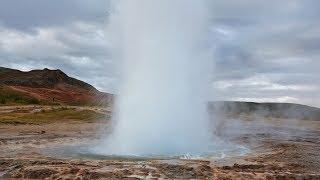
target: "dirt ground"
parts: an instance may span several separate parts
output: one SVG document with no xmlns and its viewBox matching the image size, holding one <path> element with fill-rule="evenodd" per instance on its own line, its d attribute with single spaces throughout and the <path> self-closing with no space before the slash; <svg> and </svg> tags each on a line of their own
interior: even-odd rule
<svg viewBox="0 0 320 180">
<path fill-rule="evenodd" d="M 19 124 L 0 124 L 0 179 L 320 179 L 320 121 L 273 119 L 245 116 L 230 118 L 219 123 L 219 131 L 215 131 L 223 140 L 246 147 L 249 151 L 245 154 L 233 156 L 226 155 L 222 158 L 211 158 L 193 159 L 183 158 L 161 159 L 131 159 L 88 157 L 83 157 L 75 155 L 66 156 L 48 153 L 48 150 L 95 140 L 99 139 L 99 129 L 109 123 L 102 121 L 97 122 L 85 121 L 74 121 L 70 120 L 37 124 L 33 123 Z M 0 114 L 10 112 L 14 107 L 0 107 Z M 28 107 L 31 114 L 36 109 Z M 100 109 L 93 109 L 97 111 L 108 112 Z"/>
</svg>

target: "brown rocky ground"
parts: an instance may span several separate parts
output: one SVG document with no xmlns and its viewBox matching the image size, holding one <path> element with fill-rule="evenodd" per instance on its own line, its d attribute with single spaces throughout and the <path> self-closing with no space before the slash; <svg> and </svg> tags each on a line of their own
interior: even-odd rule
<svg viewBox="0 0 320 180">
<path fill-rule="evenodd" d="M 247 154 L 240 156 L 227 156 L 223 158 L 183 159 L 125 159 L 70 156 L 61 156 L 45 152 L 48 150 L 68 145 L 77 144 L 94 140 L 98 138 L 98 130 L 108 122 L 104 120 L 102 121 L 85 120 L 79 117 L 74 118 L 70 117 L 70 110 L 62 109 L 60 120 L 56 121 L 50 117 L 48 122 L 27 120 L 19 123 L 8 123 L 8 120 L 0 122 L 0 179 L 129 179 L 320 179 L 320 121 L 312 121 L 288 119 L 261 119 L 249 116 L 243 116 L 222 121 L 219 125 L 219 129 L 216 133 L 224 139 L 245 146 L 251 150 Z M 25 114 L 40 112 L 43 108 L 47 113 L 52 107 L 27 106 L 17 111 L 17 107 L 0 107 L 0 121 L 5 117 L 9 117 L 7 113 L 19 113 L 23 117 L 32 117 Z M 108 114 L 108 110 L 96 108 L 72 107 L 74 111 L 79 112 L 87 110 L 102 114 Z M 48 118 L 51 113 L 38 116 Z"/>
</svg>

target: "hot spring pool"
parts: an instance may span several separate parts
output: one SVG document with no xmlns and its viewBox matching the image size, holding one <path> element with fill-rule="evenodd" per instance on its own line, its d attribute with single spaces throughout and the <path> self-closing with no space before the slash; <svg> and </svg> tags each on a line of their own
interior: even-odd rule
<svg viewBox="0 0 320 180">
<path fill-rule="evenodd" d="M 227 158 L 243 156 L 249 153 L 250 149 L 244 146 L 240 145 L 232 145 L 230 144 L 223 147 L 219 147 L 217 146 L 208 152 L 198 153 L 188 154 L 190 153 L 180 154 L 172 154 L 164 155 L 148 154 L 144 155 L 138 154 L 140 155 L 130 154 L 126 155 L 120 154 L 108 154 L 97 151 L 92 143 L 81 143 L 83 144 L 71 145 L 61 145 L 49 148 L 45 148 L 41 150 L 41 154 L 52 157 L 67 159 L 77 159 L 100 160 L 148 160 L 159 159 L 163 160 L 168 159 L 189 159 L 200 160 L 202 159 L 207 160 L 211 160 Z"/>
</svg>

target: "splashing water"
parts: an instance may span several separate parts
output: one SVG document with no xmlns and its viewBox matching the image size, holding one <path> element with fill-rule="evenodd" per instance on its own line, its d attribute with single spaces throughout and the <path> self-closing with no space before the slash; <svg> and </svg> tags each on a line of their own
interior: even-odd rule
<svg viewBox="0 0 320 180">
<path fill-rule="evenodd" d="M 206 40 L 210 17 L 207 8 L 206 0 L 119 0 L 114 2 L 115 8 L 110 20 L 109 31 L 112 36 L 113 54 L 114 58 L 121 62 L 121 82 L 113 119 L 113 130 L 111 134 L 105 137 L 103 143 L 94 150 L 99 154 L 150 156 L 157 155 L 178 155 L 189 154 L 196 155 L 205 153 L 209 151 L 210 145 L 214 144 L 216 139 L 212 135 L 211 129 L 214 129 L 209 122 L 207 111 L 207 92 L 211 65 Z"/>
</svg>

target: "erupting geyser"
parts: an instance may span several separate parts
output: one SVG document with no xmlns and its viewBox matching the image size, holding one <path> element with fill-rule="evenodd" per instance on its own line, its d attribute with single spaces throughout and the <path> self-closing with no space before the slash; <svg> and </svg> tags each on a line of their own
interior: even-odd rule
<svg viewBox="0 0 320 180">
<path fill-rule="evenodd" d="M 117 155 L 136 155 L 141 156 L 199 154 L 207 152 L 212 141 L 212 134 L 207 111 L 206 89 L 208 89 L 210 69 L 210 59 L 208 55 L 208 47 L 206 41 L 210 18 L 208 14 L 206 0 L 118 0 L 113 3 L 115 8 L 111 14 L 110 25 L 114 55 L 121 63 L 121 83 L 115 106 L 115 110 L 112 134 L 107 136 L 102 145 L 98 149 L 99 153 Z"/>
</svg>

